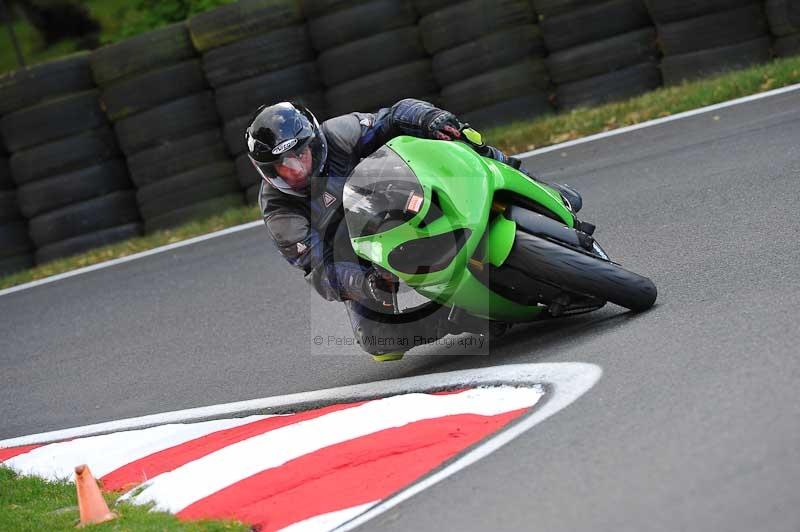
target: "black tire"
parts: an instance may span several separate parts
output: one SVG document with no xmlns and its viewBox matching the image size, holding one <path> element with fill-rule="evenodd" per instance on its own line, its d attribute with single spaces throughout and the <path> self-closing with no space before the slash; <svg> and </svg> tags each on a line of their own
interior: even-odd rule
<svg viewBox="0 0 800 532">
<path fill-rule="evenodd" d="M 760 3 L 677 22 L 658 26 L 660 44 L 665 55 L 670 56 L 731 45 L 759 38 L 767 34 L 768 30 L 767 23 Z"/>
<path fill-rule="evenodd" d="M 524 96 L 533 92 L 546 90 L 548 86 L 548 79 L 544 63 L 541 59 L 533 59 L 491 71 L 444 88 L 442 92 L 442 100 L 445 108 L 454 113 L 464 113 L 508 100 Z"/>
<path fill-rule="evenodd" d="M 17 200 L 17 195 L 16 191 L 12 189 L 13 190 L 0 190 L 0 224 L 9 222 L 21 219 L 21 215 Z"/>
<path fill-rule="evenodd" d="M 188 20 L 188 26 L 194 46 L 198 51 L 203 52 L 237 41 L 261 34 L 265 31 L 302 23 L 303 17 L 300 0 L 241 0 L 197 15 Z"/>
<path fill-rule="evenodd" d="M 34 218 L 29 221 L 30 236 L 38 248 L 59 241 L 108 228 L 135 222 L 139 220 L 139 215 L 135 201 L 135 195 L 133 191 L 120 191 L 81 203 L 71 205 Z"/>
<path fill-rule="evenodd" d="M 25 223 L 21 221 L 13 222 L 0 224 L 0 258 L 10 257 L 24 254 L 32 248 L 30 240 L 28 236 L 28 229 Z"/>
<path fill-rule="evenodd" d="M 210 91 L 205 91 L 151 109 L 133 116 L 118 121 L 115 125 L 115 130 L 121 148 L 126 155 L 131 155 L 148 148 L 156 146 L 165 142 L 175 140 L 203 130 L 218 126 L 219 121 L 213 96 Z"/>
<path fill-rule="evenodd" d="M 770 29 L 772 34 L 778 37 L 786 36 L 800 32 L 800 24 L 796 24 L 791 20 L 789 6 L 791 0 L 767 0 L 765 6 L 765 10 Z"/>
<path fill-rule="evenodd" d="M 652 19 L 658 24 L 664 24 L 693 18 L 717 12 L 736 8 L 751 4 L 754 0 L 644 0 Z"/>
<path fill-rule="evenodd" d="M 242 189 L 248 189 L 253 186 L 260 184 L 262 179 L 260 175 L 253 165 L 247 153 L 244 153 L 235 159 L 235 164 L 239 183 Z"/>
<path fill-rule="evenodd" d="M 329 49 L 320 54 L 317 63 L 323 84 L 328 87 L 337 85 L 396 65 L 408 63 L 427 56 L 420 39 L 418 27 L 411 26 L 382 33 Z"/>
<path fill-rule="evenodd" d="M 181 210 L 187 207 L 215 199 L 235 194 L 241 197 L 242 191 L 232 175 L 224 179 L 199 183 L 184 191 L 175 193 L 167 197 L 159 199 L 157 203 L 148 204 L 140 207 L 143 219 L 147 221 L 166 215 L 177 210 Z"/>
<path fill-rule="evenodd" d="M 137 191 L 137 200 L 142 218 L 148 220 L 183 207 L 240 191 L 235 175 L 236 170 L 232 162 L 222 162 L 199 168 L 165 179 L 144 187 Z"/>
<path fill-rule="evenodd" d="M 115 191 L 127 189 L 131 186 L 126 167 L 122 160 L 116 159 L 91 167 L 72 172 L 43 179 L 19 187 L 17 191 L 20 211 L 24 214 L 26 218 L 31 218 L 58 208 L 108 194 Z"/>
<path fill-rule="evenodd" d="M 800 3 L 796 0 L 788 0 L 787 8 L 788 12 L 789 22 L 796 27 L 800 27 Z"/>
<path fill-rule="evenodd" d="M 541 27 L 546 47 L 552 53 L 575 46 L 608 38 L 652 25 L 649 16 L 640 0 L 612 0 L 593 6 L 587 7 L 560 15 L 544 18 L 541 22 Z"/>
<path fill-rule="evenodd" d="M 26 269 L 32 268 L 34 264 L 33 256 L 29 254 L 24 254 L 0 259 L 0 276 L 4 276 L 13 274 Z"/>
<path fill-rule="evenodd" d="M 543 91 L 532 91 L 528 94 L 458 115 L 461 120 L 468 123 L 479 131 L 488 128 L 509 124 L 517 121 L 528 120 L 549 114 L 554 110 L 551 104 L 547 93 Z"/>
<path fill-rule="evenodd" d="M 10 160 L 11 170 L 15 181 L 19 186 L 51 176 L 70 172 L 98 164 L 119 157 L 120 153 L 113 131 L 107 125 L 83 133 L 52 142 L 39 145 L 13 154 Z"/>
<path fill-rule="evenodd" d="M 770 37 L 757 39 L 733 45 L 705 50 L 684 54 L 664 57 L 661 66 L 665 85 L 676 85 L 684 81 L 697 79 L 766 62 L 770 59 Z"/>
<path fill-rule="evenodd" d="M 29 107 L 53 98 L 94 88 L 94 84 L 89 66 L 89 52 L 83 52 L 67 57 L 33 66 L 16 70 L 0 76 L 0 116 L 25 108 Z"/>
<path fill-rule="evenodd" d="M 369 0 L 302 0 L 302 5 L 304 13 L 307 19 L 311 20 L 327 14 L 346 9 L 368 2 Z"/>
<path fill-rule="evenodd" d="M 212 87 L 217 88 L 303 62 L 313 61 L 315 57 L 305 25 L 299 25 L 280 29 L 210 50 L 203 57 L 203 67 L 208 81 Z"/>
<path fill-rule="evenodd" d="M 422 17 L 460 2 L 464 0 L 413 0 L 413 4 L 418 15 Z"/>
<path fill-rule="evenodd" d="M 535 17 L 529 2 L 525 0 L 469 0 L 432 13 L 422 18 L 419 22 L 420 31 L 425 48 L 432 54 L 472 41 L 482 36 L 514 26 L 535 23 Z"/>
<path fill-rule="evenodd" d="M 204 90 L 208 87 L 203 70 L 198 60 L 193 59 L 187 61 L 148 72 L 110 85 L 103 91 L 101 99 L 106 109 L 106 113 L 110 120 L 115 122 L 121 119 L 155 107 L 164 103 L 184 97 Z"/>
<path fill-rule="evenodd" d="M 90 62 L 94 79 L 99 87 L 104 87 L 115 81 L 156 69 L 194 57 L 196 53 L 192 45 L 185 23 L 177 23 L 124 40 L 98 49 L 92 52 Z"/>
<path fill-rule="evenodd" d="M 10 189 L 14 188 L 14 181 L 12 178 L 12 173 L 10 167 L 9 161 L 5 156 L 0 156 L 0 190 Z"/>
<path fill-rule="evenodd" d="M 216 105 L 223 120 L 228 121 L 241 116 L 254 114 L 256 109 L 267 102 L 276 102 L 292 99 L 300 95 L 308 94 L 318 90 L 320 84 L 317 69 L 315 63 L 311 62 L 293 66 L 285 69 L 242 81 L 219 89 L 216 93 Z"/>
<path fill-rule="evenodd" d="M 572 109 L 577 107 L 592 106 L 627 99 L 655 89 L 662 85 L 661 75 L 655 63 L 643 63 L 609 73 L 577 81 L 559 85 L 556 90 L 556 99 L 559 109 Z"/>
<path fill-rule="evenodd" d="M 40 247 L 35 254 L 37 264 L 43 264 L 54 260 L 71 256 L 140 236 L 142 232 L 142 225 L 138 223 L 131 223 L 119 226 L 101 230 L 78 236 Z"/>
<path fill-rule="evenodd" d="M 258 204 L 258 202 L 260 191 L 260 183 L 258 183 L 253 185 L 246 189 L 245 194 L 245 202 L 250 205 Z"/>
<path fill-rule="evenodd" d="M 598 0 L 532 0 L 535 12 L 540 16 L 545 18 L 575 11 L 581 8 L 596 4 Z"/>
<path fill-rule="evenodd" d="M 149 233 L 160 230 L 170 228 L 190 222 L 194 220 L 208 217 L 220 214 L 226 210 L 235 207 L 243 205 L 243 195 L 238 193 L 198 203 L 169 212 L 163 215 L 152 218 L 146 221 L 145 226 L 145 231 Z"/>
<path fill-rule="evenodd" d="M 657 296 L 657 288 L 650 279 L 629 271 L 618 265 L 517 230 L 515 241 L 510 254 L 505 264 L 524 273 L 540 281 L 555 285 L 567 291 L 602 299 L 634 311 L 643 311 L 648 309 L 655 303 Z"/>
<path fill-rule="evenodd" d="M 247 147 L 244 137 L 244 132 L 252 120 L 252 115 L 244 115 L 244 116 L 236 118 L 226 123 L 223 130 L 223 134 L 227 148 L 234 157 L 246 151 Z"/>
<path fill-rule="evenodd" d="M 575 47 L 552 54 L 545 61 L 552 81 L 557 84 L 566 83 L 599 75 L 644 62 L 656 60 L 659 55 L 656 43 L 656 33 L 654 28 L 645 28 L 599 41 Z"/>
<path fill-rule="evenodd" d="M 775 54 L 779 57 L 788 57 L 800 54 L 800 33 L 776 39 L 774 45 Z"/>
<path fill-rule="evenodd" d="M 528 57 L 536 57 L 545 55 L 545 50 L 539 26 L 528 24 L 495 32 L 454 48 L 440 52 L 433 57 L 432 66 L 434 77 L 440 86 L 445 87 L 491 70 L 514 64 Z"/>
<path fill-rule="evenodd" d="M 232 176 L 224 179 L 198 183 L 186 190 L 174 193 L 159 199 L 155 202 L 139 206 L 143 220 L 148 221 L 186 207 L 232 194 L 241 194 L 241 190 Z"/>
<path fill-rule="evenodd" d="M 321 16 L 308 22 L 309 33 L 314 49 L 320 52 L 379 33 L 415 24 L 417 20 L 417 15 L 409 0 L 372 0 L 372 1 Z"/>
<path fill-rule="evenodd" d="M 383 106 L 392 105 L 402 98 L 411 97 L 418 97 L 428 94 L 437 92 L 437 86 L 433 78 L 431 70 L 431 64 L 429 60 L 421 60 L 382 71 L 330 88 L 325 95 L 328 112 L 333 116 L 355 111 L 374 112 Z"/>
<path fill-rule="evenodd" d="M 229 161 L 230 157 L 225 149 L 219 129 L 210 129 L 182 138 L 164 143 L 152 148 L 136 153 L 127 159 L 132 181 L 136 187 L 140 188 L 161 180 L 199 167 L 218 162 Z"/>
<path fill-rule="evenodd" d="M 7 147 L 13 152 L 59 139 L 107 124 L 107 120 L 100 107 L 98 91 L 92 90 L 67 96 L 18 111 L 0 118 L 0 128 Z"/>
</svg>

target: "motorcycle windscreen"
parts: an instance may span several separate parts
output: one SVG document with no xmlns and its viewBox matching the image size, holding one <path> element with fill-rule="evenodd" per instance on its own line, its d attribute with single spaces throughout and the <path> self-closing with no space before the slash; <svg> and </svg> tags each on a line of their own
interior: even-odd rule
<svg viewBox="0 0 800 532">
<path fill-rule="evenodd" d="M 346 222 L 351 238 L 373 235 L 390 230 L 413 219 L 422 209 L 424 198 L 423 190 L 416 176 L 408 164 L 388 147 L 383 147 L 359 164 L 349 178 L 344 189 L 343 200 Z"/>
</svg>

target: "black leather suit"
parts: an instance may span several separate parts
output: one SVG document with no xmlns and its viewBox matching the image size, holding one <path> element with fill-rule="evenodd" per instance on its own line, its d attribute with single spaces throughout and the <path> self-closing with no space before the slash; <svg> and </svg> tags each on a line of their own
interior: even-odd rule
<svg viewBox="0 0 800 532">
<path fill-rule="evenodd" d="M 371 300 L 363 293 L 364 279 L 371 266 L 355 255 L 350 245 L 346 225 L 343 221 L 342 193 L 346 179 L 362 159 L 370 155 L 395 136 L 403 135 L 430 138 L 425 126 L 433 117 L 440 116 L 443 111 L 424 101 L 406 99 L 375 113 L 352 113 L 325 121 L 320 125 L 328 146 L 327 161 L 321 176 L 311 176 L 309 198 L 288 195 L 262 182 L 260 205 L 268 231 L 279 250 L 289 263 L 303 271 L 306 279 L 322 297 L 328 300 L 345 302 L 356 339 L 367 352 L 374 354 L 401 351 L 436 340 L 451 332 L 458 332 L 447 320 L 448 309 L 433 305 L 412 316 L 398 316 L 375 311 Z M 481 154 L 507 163 L 507 157 L 497 149 L 485 145 Z"/>
</svg>

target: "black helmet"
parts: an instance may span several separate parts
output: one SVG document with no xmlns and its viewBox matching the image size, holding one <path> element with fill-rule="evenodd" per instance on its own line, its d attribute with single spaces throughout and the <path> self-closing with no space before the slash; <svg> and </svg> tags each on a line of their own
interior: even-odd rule
<svg viewBox="0 0 800 532">
<path fill-rule="evenodd" d="M 309 177 L 320 174 L 325 164 L 327 155 L 327 143 L 318 123 L 312 112 L 302 105 L 286 102 L 282 102 L 271 106 L 263 106 L 258 111 L 245 132 L 245 139 L 250 159 L 263 178 L 271 185 L 285 193 L 300 196 L 308 195 Z"/>
</svg>

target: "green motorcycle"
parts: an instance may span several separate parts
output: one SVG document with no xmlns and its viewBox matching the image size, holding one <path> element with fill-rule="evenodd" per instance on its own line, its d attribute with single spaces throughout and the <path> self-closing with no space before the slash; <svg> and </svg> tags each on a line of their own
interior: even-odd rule
<svg viewBox="0 0 800 532">
<path fill-rule="evenodd" d="M 451 319 L 457 321 L 463 312 L 487 320 L 503 328 L 510 324 L 592 311 L 610 302 L 637 312 L 652 307 L 658 294 L 653 281 L 614 264 L 593 237 L 594 225 L 579 221 L 568 202 L 556 190 L 503 163 L 479 156 L 466 142 L 447 142 L 399 136 L 360 163 L 345 184 L 343 200 L 351 245 L 357 255 L 398 278 L 431 303 L 451 307 Z M 464 137 L 479 140 L 474 131 Z M 400 313 L 396 302 L 393 312 Z"/>
</svg>

